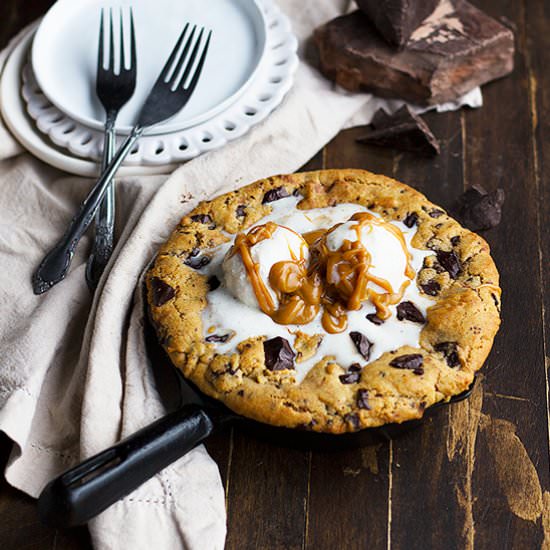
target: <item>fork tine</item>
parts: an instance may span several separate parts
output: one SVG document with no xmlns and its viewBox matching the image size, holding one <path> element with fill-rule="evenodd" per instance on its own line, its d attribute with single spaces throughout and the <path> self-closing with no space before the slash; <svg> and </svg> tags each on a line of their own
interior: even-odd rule
<svg viewBox="0 0 550 550">
<path fill-rule="evenodd" d="M 114 53 L 114 36 L 113 23 L 112 8 L 110 8 L 110 43 L 109 48 L 110 46 L 109 59 L 109 65 L 108 69 L 112 72 L 114 72 L 114 64 L 115 60 Z"/>
<path fill-rule="evenodd" d="M 203 50 L 195 71 L 187 89 L 186 90 L 188 94 L 192 93 L 197 84 L 205 61 L 209 46 L 211 37 L 212 35 L 212 31 L 209 31 Z M 185 86 L 185 82 L 187 78 L 187 73 L 182 79 L 181 83 L 181 87 L 184 88 Z M 188 67 L 189 71 L 191 68 L 191 62 Z"/>
<path fill-rule="evenodd" d="M 104 66 L 104 11 L 102 7 L 100 17 L 100 31 L 99 36 L 98 57 L 98 61 L 97 68 L 98 66 L 98 71 L 103 70 Z"/>
<path fill-rule="evenodd" d="M 179 87 L 180 83 L 183 87 L 190 73 L 192 67 L 197 56 L 198 50 L 200 46 L 203 34 L 204 34 L 204 28 L 201 28 L 201 30 L 190 55 L 185 65 L 185 69 L 181 77 L 177 80 L 176 87 Z"/>
<path fill-rule="evenodd" d="M 133 10 L 130 6 L 130 65 L 129 70 L 135 70 L 137 65 L 136 56 L 136 49 L 135 28 L 134 23 Z"/>
<path fill-rule="evenodd" d="M 159 80 L 167 81 L 169 76 L 172 72 L 170 70 L 174 63 L 178 57 L 178 52 L 184 39 L 187 30 L 189 26 L 187 22 L 170 56 L 162 70 Z"/>
<path fill-rule="evenodd" d="M 124 34 L 123 9 L 120 6 L 120 75 L 125 69 L 125 58 L 124 51 L 125 47 Z"/>
<path fill-rule="evenodd" d="M 180 76 L 179 76 L 182 70 L 186 63 L 187 54 L 192 43 L 196 30 L 196 24 L 192 30 L 187 40 L 174 70 L 171 77 L 171 84 L 173 88 L 176 88 L 181 80 Z M 194 58 L 194 50 L 187 62 L 188 63 L 192 63 Z M 197 40 L 199 43 L 202 35 L 202 30 Z"/>
</svg>

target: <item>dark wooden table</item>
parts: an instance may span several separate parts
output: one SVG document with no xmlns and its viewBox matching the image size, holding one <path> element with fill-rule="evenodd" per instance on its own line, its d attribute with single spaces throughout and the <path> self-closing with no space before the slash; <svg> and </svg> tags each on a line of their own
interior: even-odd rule
<svg viewBox="0 0 550 550">
<path fill-rule="evenodd" d="M 236 430 L 219 436 L 207 445 L 220 467 L 226 489 L 228 513 L 227 549 L 323 549 L 506 548 L 523 549 L 550 548 L 550 504 L 548 370 L 550 360 L 550 197 L 550 148 L 550 4 L 545 0 L 474 0 L 475 4 L 516 28 L 517 42 L 516 68 L 512 76 L 484 87 L 484 108 L 425 117 L 443 145 L 440 157 L 424 161 L 409 155 L 360 146 L 354 141 L 360 130 L 343 131 L 308 163 L 307 168 L 356 167 L 391 175 L 419 189 L 435 202 L 448 208 L 469 184 L 480 183 L 490 190 L 501 185 L 507 193 L 503 224 L 484 235 L 489 242 L 501 274 L 503 290 L 503 324 L 475 392 L 468 401 L 449 407 L 400 439 L 350 451 L 325 453 L 290 450 L 256 440 Z M 85 529 L 58 531 L 39 524 L 32 499 L 0 483 L 0 539 L 4 548 L 87 548 L 91 545 Z M 0 5 L 0 45 L 4 44 L 20 27 L 46 9 L 50 0 L 1 0 Z M 6 461 L 10 447 L 5 437 L 0 444 L 0 457 Z"/>
</svg>

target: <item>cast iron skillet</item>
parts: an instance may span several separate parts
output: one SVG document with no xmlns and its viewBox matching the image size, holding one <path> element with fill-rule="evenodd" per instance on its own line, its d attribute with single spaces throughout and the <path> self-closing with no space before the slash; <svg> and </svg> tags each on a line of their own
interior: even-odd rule
<svg viewBox="0 0 550 550">
<path fill-rule="evenodd" d="M 57 527 L 69 527 L 84 524 L 114 503 L 134 490 L 154 475 L 187 453 L 214 432 L 229 424 L 236 424 L 254 436 L 287 446 L 324 451 L 363 446 L 385 439 L 392 439 L 421 424 L 422 420 L 446 405 L 464 400 L 471 394 L 476 379 L 467 390 L 445 402 L 437 403 L 425 410 L 424 418 L 341 435 L 323 434 L 304 430 L 274 427 L 247 419 L 232 412 L 218 401 L 204 395 L 181 375 L 180 371 L 171 365 L 170 361 L 159 344 L 153 329 L 149 323 L 145 323 L 145 340 L 149 356 L 153 359 L 156 385 L 168 408 L 175 410 L 113 446 L 75 466 L 47 484 L 38 499 L 38 509 L 41 520 L 46 524 Z M 169 387 L 173 391 L 171 396 L 166 394 Z"/>
</svg>

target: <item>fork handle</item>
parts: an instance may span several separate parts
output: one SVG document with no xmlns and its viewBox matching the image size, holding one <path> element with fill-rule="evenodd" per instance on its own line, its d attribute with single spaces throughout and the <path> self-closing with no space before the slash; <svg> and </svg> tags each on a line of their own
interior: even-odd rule
<svg viewBox="0 0 550 550">
<path fill-rule="evenodd" d="M 111 256 L 114 245 L 115 191 L 115 181 L 114 177 L 107 189 L 96 216 L 95 225 L 95 232 L 92 251 L 88 259 L 86 271 L 86 280 L 91 291 L 93 292 L 97 286 L 100 278 Z M 105 126 L 102 170 L 105 170 L 111 161 L 115 153 L 115 130 L 116 112 L 109 112 L 107 118 Z"/>
<path fill-rule="evenodd" d="M 45 256 L 32 279 L 34 293 L 38 295 L 44 293 L 65 278 L 73 257 L 75 249 L 82 236 L 89 226 L 103 198 L 108 187 L 116 172 L 144 130 L 143 126 L 136 126 L 120 148 L 82 204 L 62 237 L 49 253 Z"/>
</svg>

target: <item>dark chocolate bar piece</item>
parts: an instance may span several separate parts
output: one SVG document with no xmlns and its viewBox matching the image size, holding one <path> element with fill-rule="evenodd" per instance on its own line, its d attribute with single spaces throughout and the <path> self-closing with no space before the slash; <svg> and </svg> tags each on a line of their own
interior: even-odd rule
<svg viewBox="0 0 550 550">
<path fill-rule="evenodd" d="M 456 206 L 456 212 L 459 219 L 465 226 L 474 231 L 486 230 L 496 226 L 501 222 L 502 208 L 505 198 L 505 192 L 501 187 L 491 192 L 486 191 L 480 184 L 474 184 L 460 197 Z"/>
<path fill-rule="evenodd" d="M 366 14 L 383 37 L 387 42 L 395 46 L 402 47 L 406 44 L 411 35 L 420 25 L 435 9 L 441 0 L 356 0 L 357 5 Z"/>
<path fill-rule="evenodd" d="M 357 139 L 357 142 L 408 151 L 426 156 L 431 156 L 439 154 L 439 144 L 427 125 L 421 118 L 410 110 L 409 106 L 405 105 L 391 116 L 381 109 L 373 116 L 369 132 Z"/>
<path fill-rule="evenodd" d="M 514 36 L 510 30 L 464 0 L 453 6 L 449 0 L 445 0 L 436 10 L 412 35 L 404 49 L 398 50 L 388 45 L 380 36 L 366 15 L 361 10 L 336 18 L 316 30 L 314 37 L 319 50 L 321 70 L 326 76 L 350 91 L 369 91 L 383 97 L 395 97 L 423 105 L 431 105 L 455 100 L 475 87 L 510 73 L 513 68 Z"/>
</svg>

